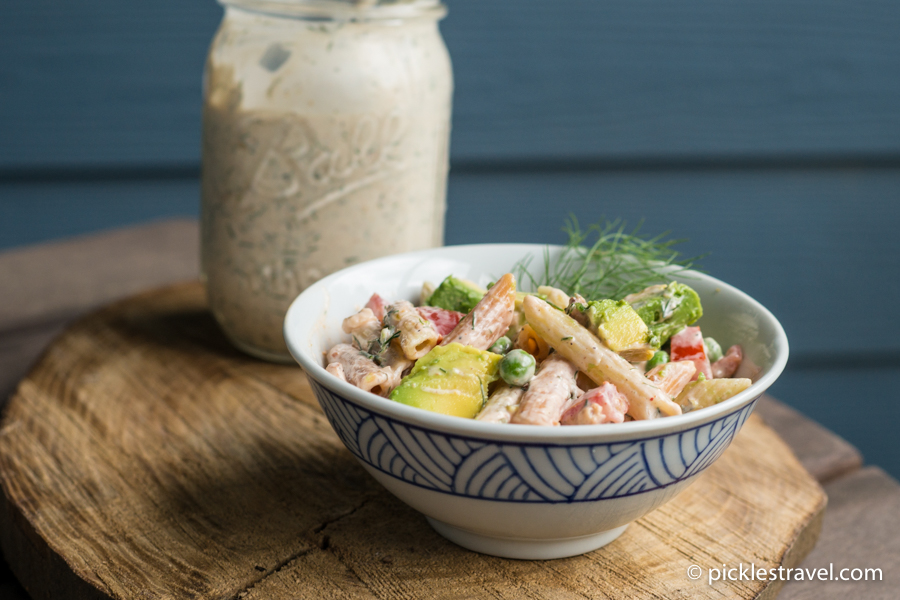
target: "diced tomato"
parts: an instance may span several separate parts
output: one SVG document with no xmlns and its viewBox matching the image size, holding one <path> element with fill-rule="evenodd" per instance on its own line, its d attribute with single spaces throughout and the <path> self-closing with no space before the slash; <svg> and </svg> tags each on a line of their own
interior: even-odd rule
<svg viewBox="0 0 900 600">
<path fill-rule="evenodd" d="M 376 318 L 380 321 L 382 321 L 384 317 L 384 309 L 385 303 L 383 298 L 376 293 L 373 293 L 365 306 L 366 308 L 370 308 L 373 312 Z"/>
<path fill-rule="evenodd" d="M 427 319 L 432 322 L 436 330 L 440 335 L 445 336 L 452 331 L 464 316 L 462 313 L 441 308 L 435 307 L 424 306 L 415 308 L 420 316 Z"/>
<path fill-rule="evenodd" d="M 739 367 L 743 358 L 742 348 L 738 344 L 730 347 L 724 357 L 711 364 L 711 368 L 714 378 L 728 378 L 732 377 Z"/>
<path fill-rule="evenodd" d="M 672 361 L 688 360 L 693 361 L 697 369 L 692 380 L 696 380 L 701 372 L 708 379 L 712 379 L 712 372 L 709 360 L 704 347 L 702 334 L 699 327 L 687 327 L 671 338 L 670 342 L 671 348 L 670 356 Z"/>
</svg>

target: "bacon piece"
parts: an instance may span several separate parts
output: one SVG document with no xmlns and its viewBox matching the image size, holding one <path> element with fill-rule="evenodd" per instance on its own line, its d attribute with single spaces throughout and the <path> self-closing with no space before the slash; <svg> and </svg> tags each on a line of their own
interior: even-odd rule
<svg viewBox="0 0 900 600">
<path fill-rule="evenodd" d="M 374 292 L 364 307 L 371 309 L 374 315 L 379 321 L 383 321 L 384 317 L 384 310 L 385 302 L 383 298 Z"/>
<path fill-rule="evenodd" d="M 728 350 L 726 354 L 720 359 L 712 364 L 711 367 L 713 378 L 728 378 L 732 377 L 740 366 L 743 360 L 743 354 L 741 346 L 737 345 L 733 345 Z"/>
<path fill-rule="evenodd" d="M 453 330 L 464 316 L 462 313 L 441 308 L 425 306 L 415 308 L 419 315 L 431 321 L 435 329 L 441 336 L 445 336 Z"/>
</svg>

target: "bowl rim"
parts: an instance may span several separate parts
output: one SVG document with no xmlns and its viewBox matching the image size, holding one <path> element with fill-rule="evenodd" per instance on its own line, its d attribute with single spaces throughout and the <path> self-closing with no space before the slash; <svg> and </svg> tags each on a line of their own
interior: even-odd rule
<svg viewBox="0 0 900 600">
<path fill-rule="evenodd" d="M 306 288 L 291 304 L 285 317 L 283 334 L 290 353 L 311 379 L 343 399 L 364 409 L 415 426 L 481 440 L 557 444 L 611 442 L 649 438 L 695 428 L 732 414 L 758 398 L 782 373 L 788 360 L 789 348 L 787 337 L 779 321 L 767 308 L 743 291 L 712 276 L 692 270 L 681 271 L 686 277 L 703 279 L 721 289 L 734 294 L 757 311 L 773 330 L 775 354 L 772 367 L 746 390 L 714 406 L 676 416 L 614 424 L 582 425 L 575 427 L 539 427 L 510 424 L 484 423 L 476 420 L 440 414 L 396 402 L 360 389 L 331 375 L 320 363 L 303 350 L 302 340 L 297 339 L 294 332 L 305 319 L 314 324 L 322 315 L 311 315 L 300 309 L 303 299 L 317 293 L 328 292 L 330 283 L 355 271 L 383 268 L 394 262 L 416 258 L 426 259 L 443 255 L 449 252 L 482 252 L 499 249 L 527 252 L 561 249 L 560 245 L 516 243 L 489 243 L 454 245 L 387 256 L 356 264 L 329 275 Z"/>
</svg>

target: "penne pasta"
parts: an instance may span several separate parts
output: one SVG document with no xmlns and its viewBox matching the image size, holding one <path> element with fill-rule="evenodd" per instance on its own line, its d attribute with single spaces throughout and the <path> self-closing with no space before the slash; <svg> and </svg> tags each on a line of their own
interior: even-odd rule
<svg viewBox="0 0 900 600">
<path fill-rule="evenodd" d="M 552 286 L 539 286 L 537 289 L 537 293 L 546 297 L 550 303 L 561 309 L 566 309 L 569 303 L 569 295 L 563 291 Z"/>
<path fill-rule="evenodd" d="M 476 417 L 477 420 L 495 423 L 509 423 L 512 416 L 518 408 L 524 392 L 522 388 L 516 387 L 512 387 L 502 384 L 491 395 L 485 406 Z"/>
<path fill-rule="evenodd" d="M 715 338 L 704 338 L 695 322 L 703 314 L 698 294 L 683 283 L 652 286 L 628 298 L 636 304 L 610 298 L 589 301 L 580 295 L 550 286 L 539 286 L 536 292 L 517 292 L 514 274 L 508 272 L 486 291 L 472 283 L 449 274 L 439 285 L 423 284 L 421 297 L 429 305 L 417 307 L 404 299 L 390 303 L 374 292 L 363 309 L 342 321 L 342 329 L 353 338 L 327 352 L 326 371 L 360 388 L 426 410 L 488 422 L 553 426 L 613 423 L 678 415 L 720 402 L 749 387 L 750 380 L 733 378 L 735 373 L 752 372 L 740 346 L 732 346 L 724 356 Z M 645 373 L 646 365 L 656 365 Z"/>
<path fill-rule="evenodd" d="M 411 369 L 415 362 L 405 357 L 402 351 L 394 341 L 380 357 L 380 366 L 389 370 L 391 375 L 386 385 L 390 392 L 399 385 L 404 375 Z"/>
<path fill-rule="evenodd" d="M 350 334 L 355 346 L 360 349 L 366 350 L 372 342 L 378 339 L 382 328 L 381 320 L 377 318 L 371 308 L 366 307 L 359 311 L 359 312 L 344 319 L 342 323 L 342 329 L 345 333 Z"/>
<path fill-rule="evenodd" d="M 347 380 L 343 372 L 343 368 L 339 362 L 329 363 L 326 367 L 326 371 L 330 373 L 341 380 L 346 382 Z"/>
<path fill-rule="evenodd" d="M 476 305 L 442 341 L 440 345 L 445 345 L 455 342 L 482 350 L 486 350 L 507 331 L 513 318 L 516 296 L 515 292 L 516 288 L 515 279 L 511 273 L 507 273 L 496 282 Z"/>
<path fill-rule="evenodd" d="M 509 422 L 516 424 L 543 425 L 559 425 L 561 416 L 569 403 L 576 397 L 582 395 L 575 382 L 576 366 L 558 354 L 551 354 L 541 365 L 539 371 L 531 381 L 527 390 L 522 398 L 518 409 Z"/>
<path fill-rule="evenodd" d="M 692 379 L 696 371 L 696 367 L 693 361 L 686 360 L 668 363 L 655 367 L 644 375 L 658 387 L 672 397 L 678 396 L 684 388 Z"/>
<path fill-rule="evenodd" d="M 396 331 L 399 332 L 399 344 L 405 357 L 411 360 L 416 360 L 426 354 L 441 341 L 441 337 L 435 329 L 431 321 L 421 316 L 414 306 L 409 301 L 401 300 L 387 307 L 385 311 L 385 322 Z"/>
<path fill-rule="evenodd" d="M 687 385 L 676 400 L 685 412 L 708 407 L 719 403 L 747 389 L 752 384 L 751 379 L 711 379 L 694 381 Z"/>
<path fill-rule="evenodd" d="M 533 296 L 524 298 L 523 305 L 527 321 L 541 337 L 564 358 L 570 361 L 599 385 L 607 381 L 614 384 L 629 402 L 629 414 L 636 420 L 655 418 L 661 413 L 667 415 L 681 414 L 681 408 L 663 391 L 654 385 L 641 373 L 620 356 L 606 347 L 595 336 L 564 313 L 553 308 L 547 303 Z"/>
<path fill-rule="evenodd" d="M 380 322 L 382 322 L 384 318 L 384 311 L 385 303 L 383 298 L 378 294 L 374 292 L 364 307 L 371 309 L 376 319 Z"/>
<path fill-rule="evenodd" d="M 384 396 L 390 392 L 390 383 L 394 373 L 388 368 L 380 367 L 364 353 L 358 349 L 348 344 L 339 344 L 330 349 L 327 355 L 329 365 L 333 363 L 338 363 L 346 381 L 365 391 Z M 336 371 L 338 367 L 334 367 L 332 372 Z"/>
</svg>

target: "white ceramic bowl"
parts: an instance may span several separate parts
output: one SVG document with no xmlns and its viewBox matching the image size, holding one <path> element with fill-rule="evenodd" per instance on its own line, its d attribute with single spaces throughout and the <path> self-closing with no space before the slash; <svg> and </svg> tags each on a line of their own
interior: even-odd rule
<svg viewBox="0 0 900 600">
<path fill-rule="evenodd" d="M 450 274 L 485 284 L 498 278 L 524 256 L 532 253 L 535 275 L 542 268 L 545 245 L 493 244 L 448 247 L 388 257 L 347 268 L 312 285 L 293 302 L 286 316 L 284 334 L 291 353 L 306 372 L 324 412 L 343 443 L 373 477 L 404 502 L 423 513 L 441 535 L 471 550 L 512 558 L 543 559 L 577 555 L 600 547 L 616 539 L 630 522 L 655 509 L 682 491 L 727 448 L 761 395 L 781 373 L 788 358 L 788 342 L 781 326 L 769 311 L 742 292 L 714 278 L 696 273 L 679 278 L 699 292 L 705 314 L 699 322 L 705 335 L 715 337 L 724 348 L 739 342 L 743 347 L 746 363 L 760 367 L 752 387 L 719 405 L 675 417 L 604 425 L 553 427 L 491 424 L 419 410 L 363 391 L 328 374 L 323 367 L 324 352 L 347 337 L 341 332 L 341 320 L 359 310 L 374 291 L 387 299 L 417 300 L 423 280 L 438 283 Z"/>
</svg>

